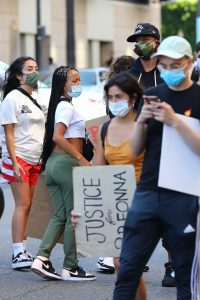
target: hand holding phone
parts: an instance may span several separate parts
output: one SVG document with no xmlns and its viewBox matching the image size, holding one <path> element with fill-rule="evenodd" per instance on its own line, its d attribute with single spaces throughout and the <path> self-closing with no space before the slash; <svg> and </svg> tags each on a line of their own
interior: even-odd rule
<svg viewBox="0 0 200 300">
<path fill-rule="evenodd" d="M 20 174 L 20 172 L 18 176 L 17 174 L 15 175 L 18 181 L 22 183 L 22 179 Z"/>
</svg>

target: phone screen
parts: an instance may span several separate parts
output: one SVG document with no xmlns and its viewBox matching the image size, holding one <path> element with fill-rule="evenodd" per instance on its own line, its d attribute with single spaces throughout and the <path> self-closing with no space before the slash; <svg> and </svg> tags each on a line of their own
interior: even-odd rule
<svg viewBox="0 0 200 300">
<path fill-rule="evenodd" d="M 150 96 L 143 95 L 144 100 L 149 103 L 147 104 L 150 104 L 151 101 L 154 102 L 152 101 L 156 102 L 160 102 L 159 98 L 157 97 L 159 96 L 152 96 L 148 95 Z"/>
</svg>

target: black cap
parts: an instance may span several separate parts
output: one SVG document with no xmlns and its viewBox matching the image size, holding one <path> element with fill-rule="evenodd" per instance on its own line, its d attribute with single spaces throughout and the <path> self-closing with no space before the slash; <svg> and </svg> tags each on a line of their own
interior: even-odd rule
<svg viewBox="0 0 200 300">
<path fill-rule="evenodd" d="M 138 23 L 135 29 L 134 34 L 128 37 L 127 40 L 129 42 L 135 42 L 136 38 L 140 36 L 149 35 L 154 37 L 159 40 L 160 40 L 160 34 L 158 29 L 153 25 L 149 23 Z"/>
</svg>

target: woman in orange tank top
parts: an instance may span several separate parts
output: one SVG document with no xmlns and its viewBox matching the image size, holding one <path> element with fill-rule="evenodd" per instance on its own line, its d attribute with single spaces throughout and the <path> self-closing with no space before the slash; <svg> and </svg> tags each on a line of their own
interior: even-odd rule
<svg viewBox="0 0 200 300">
<path fill-rule="evenodd" d="M 105 164 L 114 165 L 131 164 L 135 167 L 136 182 L 138 182 L 140 178 L 142 165 L 143 161 L 144 153 L 137 157 L 132 152 L 130 144 L 130 140 L 133 130 L 134 123 L 136 116 L 136 111 L 138 103 L 143 91 L 141 87 L 130 73 L 126 72 L 121 72 L 121 73 L 110 78 L 104 87 L 107 104 L 111 113 L 115 116 L 110 122 L 105 139 L 102 144 L 101 134 L 102 126 L 100 127 L 97 139 L 97 143 L 93 160 L 93 165 L 107 165 Z M 143 278 L 141 278 L 136 297 L 135 300 L 146 300 L 146 290 Z M 114 264 L 116 271 L 119 263 L 119 258 L 114 258 Z"/>
</svg>

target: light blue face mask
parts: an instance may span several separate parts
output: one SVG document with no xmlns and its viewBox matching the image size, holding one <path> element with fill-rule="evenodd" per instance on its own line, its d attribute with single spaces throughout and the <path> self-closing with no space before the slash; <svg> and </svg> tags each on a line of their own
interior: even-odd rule
<svg viewBox="0 0 200 300">
<path fill-rule="evenodd" d="M 74 85 L 76 86 L 67 85 L 71 87 L 71 91 L 67 91 L 68 95 L 72 98 L 75 97 L 79 97 L 82 91 L 82 85 Z"/>
<path fill-rule="evenodd" d="M 128 106 L 128 101 L 124 99 L 122 99 L 116 102 L 110 102 L 109 100 L 109 109 L 113 115 L 117 117 L 121 117 L 121 118 L 127 115 L 131 108 L 131 107 Z"/>
<path fill-rule="evenodd" d="M 182 83 L 186 76 L 183 69 L 181 68 L 176 69 L 172 70 L 166 70 L 161 67 L 158 66 L 158 68 L 160 72 L 160 77 L 164 80 L 167 85 L 172 86 L 176 86 Z"/>
</svg>

